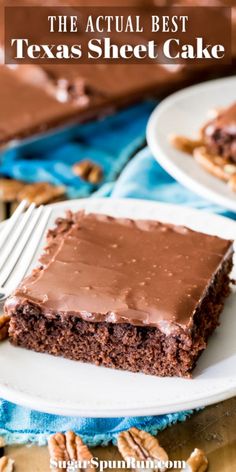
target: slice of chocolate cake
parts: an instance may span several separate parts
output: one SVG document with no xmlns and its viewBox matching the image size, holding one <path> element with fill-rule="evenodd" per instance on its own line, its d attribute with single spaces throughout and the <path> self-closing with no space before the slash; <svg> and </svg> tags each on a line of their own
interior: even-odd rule
<svg viewBox="0 0 236 472">
<path fill-rule="evenodd" d="M 10 328 L 10 339 L 13 344 L 37 351 L 104 366 L 162 376 L 180 376 L 189 377 L 201 352 L 206 348 L 207 340 L 218 324 L 224 301 L 229 292 L 229 276 L 232 266 L 233 245 L 231 241 L 193 231 L 184 227 L 164 224 L 154 221 L 119 219 L 106 216 L 80 212 L 75 214 L 69 213 L 65 219 L 58 220 L 55 229 L 48 232 L 48 244 L 38 266 L 21 284 L 5 305 L 5 312 L 11 315 Z"/>
<path fill-rule="evenodd" d="M 228 108 L 221 112 L 216 118 L 209 122 L 207 124 L 203 129 L 202 133 L 204 142 L 207 148 L 208 152 L 213 155 L 221 156 L 232 161 L 232 162 L 236 163 L 236 102 Z"/>
</svg>

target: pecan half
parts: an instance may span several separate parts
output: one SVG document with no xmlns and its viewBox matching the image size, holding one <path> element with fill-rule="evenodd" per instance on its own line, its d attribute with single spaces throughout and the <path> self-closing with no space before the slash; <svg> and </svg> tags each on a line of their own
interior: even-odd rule
<svg viewBox="0 0 236 472">
<path fill-rule="evenodd" d="M 23 189 L 24 185 L 24 183 L 20 181 L 16 180 L 8 179 L 0 179 L 0 199 L 4 202 L 12 202 L 16 200 L 17 198 L 18 193 Z"/>
<path fill-rule="evenodd" d="M 220 107 L 214 107 L 216 108 L 212 108 L 208 110 L 207 115 L 208 120 L 212 120 L 216 118 L 221 114 L 222 114 L 223 111 L 224 113 L 224 108 Z"/>
<path fill-rule="evenodd" d="M 236 164 L 231 164 L 227 163 L 229 164 L 224 165 L 224 171 L 230 176 L 232 176 L 236 175 Z"/>
<path fill-rule="evenodd" d="M 193 155 L 196 161 L 210 173 L 216 177 L 227 182 L 230 178 L 230 174 L 227 171 L 227 161 L 223 158 L 219 156 L 213 156 L 209 154 L 204 146 L 194 149 Z"/>
<path fill-rule="evenodd" d="M 10 316 L 6 315 L 0 315 L 0 341 L 1 341 L 5 340 L 8 336 L 9 324 L 10 320 Z M 0 443 L 1 444 L 1 440 Z M 0 446 L 1 448 L 1 445 Z"/>
<path fill-rule="evenodd" d="M 96 165 L 95 167 L 94 165 L 89 174 L 89 182 L 93 184 L 97 184 L 97 183 L 101 182 L 103 175 L 101 167 L 100 167 Z"/>
<path fill-rule="evenodd" d="M 80 178 L 93 184 L 95 184 L 99 183 L 102 179 L 103 175 L 102 168 L 97 164 L 89 160 L 83 160 L 79 162 L 74 164 L 72 169 L 73 169 L 74 174 L 80 177 Z"/>
<path fill-rule="evenodd" d="M 208 466 L 208 460 L 203 450 L 201 450 L 197 448 L 195 448 L 193 452 L 191 454 L 186 463 L 186 467 L 181 471 L 184 472 L 204 472 L 207 470 Z"/>
<path fill-rule="evenodd" d="M 3 449 L 5 445 L 5 443 L 4 439 L 0 436 L 0 458 L 1 456 L 1 452 Z"/>
<path fill-rule="evenodd" d="M 14 468 L 14 460 L 6 456 L 5 456 L 0 459 L 0 472 L 13 472 Z"/>
<path fill-rule="evenodd" d="M 60 78 L 55 81 L 58 92 L 58 99 L 65 97 L 63 101 L 67 101 L 71 100 L 71 101 L 75 102 L 82 107 L 88 105 L 90 101 L 90 95 L 84 79 L 80 77 L 77 77 L 73 79 Z"/>
<path fill-rule="evenodd" d="M 197 140 L 192 140 L 184 136 L 176 135 L 171 135 L 170 140 L 171 144 L 177 149 L 183 152 L 193 155 L 194 159 L 203 167 L 210 173 L 216 177 L 228 183 L 231 189 L 236 192 L 236 165 L 227 159 L 220 156 L 214 155 L 209 154 L 201 139 Z"/>
<path fill-rule="evenodd" d="M 55 186 L 45 182 L 40 182 L 32 184 L 25 185 L 23 189 L 18 193 L 17 197 L 17 201 L 26 200 L 29 204 L 33 202 L 37 205 L 44 204 L 59 198 L 65 194 L 65 188 L 62 186 Z"/>
<path fill-rule="evenodd" d="M 189 154 L 193 154 L 193 152 L 196 147 L 200 147 L 203 144 L 201 140 L 194 140 L 184 136 L 178 135 L 174 135 L 174 134 L 170 136 L 170 142 L 172 145 L 172 146 L 181 151 Z"/>
<path fill-rule="evenodd" d="M 4 457 L 4 452 L 5 442 L 3 438 L 1 436 L 0 439 L 0 457 L 1 459 L 3 455 Z"/>
<path fill-rule="evenodd" d="M 135 426 L 130 429 L 119 434 L 117 441 L 118 448 L 123 458 L 127 461 L 133 459 L 136 461 L 144 460 L 146 461 L 150 460 L 154 460 L 163 462 L 163 466 L 158 469 L 162 472 L 166 470 L 164 463 L 168 461 L 168 456 L 166 452 L 160 445 L 158 441 L 155 437 L 148 433 L 142 430 L 137 429 Z M 155 468 L 154 470 L 159 470 Z"/>
<path fill-rule="evenodd" d="M 89 462 L 93 457 L 90 451 L 87 446 L 83 443 L 82 439 L 72 431 L 68 431 L 67 433 L 57 433 L 49 438 L 48 445 L 50 455 L 50 459 L 58 463 L 58 468 L 51 469 L 55 472 L 67 471 L 66 463 L 70 461 L 84 461 Z M 87 468 L 83 469 L 88 472 L 90 471 L 94 471 L 94 467 L 90 464 Z M 60 464 L 63 464 L 64 461 L 65 467 L 63 468 L 59 467 Z"/>
<path fill-rule="evenodd" d="M 229 185 L 232 191 L 233 190 L 235 193 L 236 191 L 236 173 L 230 177 L 229 181 Z"/>
</svg>

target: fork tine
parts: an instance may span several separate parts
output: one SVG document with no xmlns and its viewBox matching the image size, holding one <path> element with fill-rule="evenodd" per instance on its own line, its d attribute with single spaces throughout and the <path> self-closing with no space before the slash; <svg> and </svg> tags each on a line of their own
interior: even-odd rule
<svg viewBox="0 0 236 472">
<path fill-rule="evenodd" d="M 24 266 L 23 268 L 24 270 L 22 274 L 22 278 L 24 277 L 29 267 L 38 248 L 38 245 L 46 228 L 49 218 L 52 212 L 52 208 L 47 208 L 44 212 L 44 213 L 38 223 L 37 230 L 34 235 L 31 239 L 29 245 L 27 245 L 28 253 L 24 258 Z M 32 250 L 31 248 L 32 245 Z"/>
<path fill-rule="evenodd" d="M 24 215 L 24 220 L 25 220 L 22 224 L 23 230 L 21 230 L 16 243 L 9 255 L 9 249 L 7 246 L 7 250 L 4 255 L 4 259 L 7 260 L 7 264 L 5 264 L 3 269 L 0 273 L 0 286 L 3 286 L 6 281 L 13 270 L 18 260 L 21 255 L 30 236 L 34 228 L 38 221 L 43 209 L 43 206 L 41 206 L 36 210 L 30 222 L 29 219 L 35 207 L 31 205 L 27 211 Z M 28 220 L 29 224 L 27 226 Z M 7 258 L 5 257 L 7 253 Z"/>
<path fill-rule="evenodd" d="M 21 255 L 22 257 L 22 261 L 23 262 L 19 261 L 18 265 L 15 259 L 15 266 L 11 272 L 5 280 L 2 285 L 7 284 L 7 291 L 9 292 L 18 285 L 25 275 L 31 263 L 38 248 L 38 245 L 41 239 L 47 225 L 50 216 L 52 211 L 51 208 L 44 209 L 43 206 L 44 211 L 40 211 L 37 217 L 33 229 L 33 235 L 31 231 L 29 242 L 25 244 L 25 246 Z M 11 286 L 8 286 L 8 280 L 10 276 L 14 278 L 10 283 Z M 0 282 L 0 287 L 1 285 L 2 279 Z M 38 212 L 39 208 L 35 213 Z"/>
<path fill-rule="evenodd" d="M 22 227 L 20 231 L 20 236 L 19 234 L 17 239 L 14 234 L 14 239 L 15 243 L 13 247 L 11 241 L 11 251 L 9 251 L 9 247 L 5 248 L 7 249 L 4 255 L 4 259 L 7 264 L 1 264 L 0 271 L 0 287 L 4 287 L 3 286 L 12 272 L 21 255 L 30 236 L 39 218 L 42 211 L 43 207 L 41 206 L 37 209 L 30 220 L 31 215 L 35 208 L 34 204 L 28 208 L 27 212 L 23 215 L 24 221 L 22 223 Z"/>
<path fill-rule="evenodd" d="M 24 233 L 33 211 L 35 208 L 35 203 L 31 204 L 27 210 L 23 215 L 18 225 L 13 230 L 8 242 L 6 242 L 5 248 L 2 249 L 0 253 L 1 259 L 0 266 L 0 270 L 2 269 L 11 254 L 16 247 L 18 243 L 20 240 L 22 234 L 24 234 Z"/>
<path fill-rule="evenodd" d="M 11 234 L 13 229 L 19 220 L 20 215 L 22 214 L 25 208 L 27 203 L 26 200 L 23 200 L 17 207 L 15 211 L 7 222 L 5 223 L 4 228 L 1 232 L 0 237 L 1 235 L 0 251 L 2 248 Z"/>
</svg>

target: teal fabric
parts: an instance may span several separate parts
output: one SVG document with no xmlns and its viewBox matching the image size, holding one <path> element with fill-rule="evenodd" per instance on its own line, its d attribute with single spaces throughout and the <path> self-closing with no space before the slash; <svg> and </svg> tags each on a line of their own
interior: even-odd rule
<svg viewBox="0 0 236 472">
<path fill-rule="evenodd" d="M 116 443 L 117 434 L 122 431 L 134 426 L 145 430 L 154 434 L 179 421 L 184 421 L 192 412 L 190 411 L 158 416 L 110 418 L 109 419 L 97 418 L 82 418 L 58 416 L 41 413 L 24 408 L 2 400 L 0 400 L 0 436 L 4 437 L 7 444 L 25 444 L 29 443 L 41 445 L 46 445 L 49 435 L 59 431 L 62 432 L 72 430 L 76 431 L 83 439 L 85 443 L 91 446 L 104 445 L 108 444 L 109 442 Z"/>
<path fill-rule="evenodd" d="M 101 185 L 114 181 L 120 173 L 126 164 L 139 148 L 144 145 L 146 124 L 152 110 L 156 103 L 152 101 L 147 101 L 129 108 L 97 122 L 93 122 L 81 125 L 71 130 L 64 131 L 62 136 L 60 134 L 50 138 L 44 137 L 38 142 L 24 145 L 20 147 L 7 150 L 0 157 L 0 175 L 22 180 L 28 182 L 39 182 L 46 181 L 56 185 L 65 185 L 68 198 L 75 198 L 86 197 L 96 190 L 95 186 L 74 175 L 72 168 L 74 163 L 88 158 L 102 167 L 104 174 Z"/>
<path fill-rule="evenodd" d="M 151 154 L 150 150 L 146 147 L 136 154 L 134 158 L 130 161 L 116 181 L 103 186 L 99 190 L 93 194 L 93 197 L 133 198 L 143 199 L 182 205 L 188 206 L 194 208 L 217 213 L 231 218 L 236 220 L 236 213 L 231 212 L 222 207 L 216 205 L 185 188 L 170 176 L 157 162 Z"/>
</svg>

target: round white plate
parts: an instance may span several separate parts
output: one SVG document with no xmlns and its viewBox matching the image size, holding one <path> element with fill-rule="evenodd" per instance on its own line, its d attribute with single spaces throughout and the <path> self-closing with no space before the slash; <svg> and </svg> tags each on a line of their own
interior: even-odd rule
<svg viewBox="0 0 236 472">
<path fill-rule="evenodd" d="M 190 156 L 173 148 L 169 141 L 169 135 L 174 134 L 185 135 L 191 138 L 197 137 L 199 130 L 209 118 L 209 111 L 216 108 L 226 107 L 236 101 L 236 77 L 232 77 L 207 82 L 187 88 L 170 96 L 158 105 L 150 117 L 147 128 L 147 138 L 148 144 L 155 158 L 165 170 L 177 180 L 192 191 L 213 202 L 236 212 L 236 193 L 231 191 L 226 183 L 213 176 L 206 171 Z"/>
<path fill-rule="evenodd" d="M 0 372 L 0 396 L 13 402 L 41 411 L 66 415 L 96 417 L 114 417 L 128 415 L 148 415 L 166 413 L 202 406 L 223 400 L 236 394 L 236 345 L 235 341 L 236 323 L 236 298 L 235 293 L 228 298 L 222 317 L 222 325 L 211 338 L 207 349 L 201 357 L 195 370 L 192 380 L 176 378 L 161 378 L 113 370 L 33 352 L 11 346 L 7 341 L 0 344 L 1 367 Z M 236 237 L 236 223 L 226 218 L 187 208 L 138 200 L 89 199 L 53 204 L 53 214 L 49 224 L 52 225 L 56 217 L 63 215 L 66 208 L 77 210 L 84 208 L 88 211 L 104 213 L 116 216 L 156 219 L 177 224 L 184 224 L 194 229 L 219 235 L 226 238 Z"/>
</svg>

